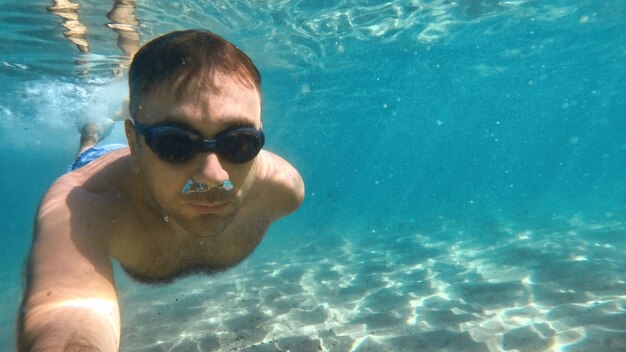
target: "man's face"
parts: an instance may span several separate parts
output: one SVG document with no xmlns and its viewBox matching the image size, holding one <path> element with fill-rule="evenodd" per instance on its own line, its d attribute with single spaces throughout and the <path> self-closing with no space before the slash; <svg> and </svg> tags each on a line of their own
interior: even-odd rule
<svg viewBox="0 0 626 352">
<path fill-rule="evenodd" d="M 212 152 L 200 152 L 188 160 L 181 163 L 173 163 L 161 160 L 145 143 L 144 137 L 131 131 L 129 141 L 136 172 L 142 176 L 146 187 L 146 202 L 163 216 L 176 223 L 193 236 L 211 236 L 221 233 L 231 222 L 240 208 L 251 187 L 256 175 L 256 159 L 242 164 L 234 163 L 220 155 Z M 160 89 L 143 97 L 139 102 L 137 120 L 147 126 L 164 122 L 180 123 L 200 133 L 204 138 L 212 139 L 220 132 L 233 127 L 248 127 L 261 128 L 261 106 L 260 95 L 257 89 L 245 86 L 237 80 L 218 73 L 213 80 L 218 91 L 205 86 L 198 92 L 193 92 L 178 99 L 166 88 Z M 181 191 L 190 178 L 212 188 L 206 192 L 183 194 Z M 230 192 L 218 186 L 230 179 L 234 187 Z"/>
</svg>

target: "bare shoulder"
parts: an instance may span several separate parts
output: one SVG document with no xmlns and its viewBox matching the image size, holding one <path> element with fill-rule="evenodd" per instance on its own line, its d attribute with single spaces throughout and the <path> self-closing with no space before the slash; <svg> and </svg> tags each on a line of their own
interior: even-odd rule
<svg viewBox="0 0 626 352">
<path fill-rule="evenodd" d="M 36 243 L 46 243 L 46 246 L 41 246 L 42 253 L 47 252 L 46 256 L 55 253 L 66 253 L 66 251 L 50 251 L 49 249 L 62 244 L 76 246 L 85 245 L 92 248 L 96 248 L 103 256 L 107 254 L 104 234 L 108 227 L 105 219 L 112 214 L 106 214 L 102 210 L 107 208 L 106 203 L 98 194 L 85 189 L 81 180 L 71 175 L 65 175 L 54 183 L 40 204 L 36 218 L 34 235 Z"/>
<path fill-rule="evenodd" d="M 304 198 L 304 183 L 300 174 L 291 164 L 281 157 L 268 151 L 263 150 L 259 156 L 259 163 L 257 171 L 257 178 L 255 185 L 263 199 L 272 203 L 272 208 L 277 211 L 279 216 L 288 214 L 298 209 Z"/>
<path fill-rule="evenodd" d="M 89 231 L 92 235 L 109 232 L 115 224 L 111 219 L 115 219 L 128 212 L 128 199 L 126 188 L 128 176 L 124 177 L 124 169 L 123 153 L 117 155 L 106 155 L 79 170 L 62 175 L 50 188 L 40 204 L 37 219 L 39 223 L 45 224 L 52 219 L 44 215 L 49 214 L 57 214 L 51 218 L 54 219 L 60 214 L 72 220 L 71 226 L 75 227 L 79 224 L 91 226 Z"/>
</svg>

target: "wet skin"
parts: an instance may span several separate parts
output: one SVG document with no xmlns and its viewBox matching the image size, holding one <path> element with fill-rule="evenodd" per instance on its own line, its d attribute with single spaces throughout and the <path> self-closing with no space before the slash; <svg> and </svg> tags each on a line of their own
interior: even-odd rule
<svg viewBox="0 0 626 352">
<path fill-rule="evenodd" d="M 304 196 L 304 186 L 300 175 L 288 162 L 276 155 L 264 150 L 251 162 L 235 164 L 214 153 L 199 153 L 187 162 L 174 164 L 159 159 L 135 131 L 131 122 L 125 121 L 129 148 L 112 152 L 84 167 L 61 177 L 50 189 L 40 205 L 35 225 L 35 237 L 28 268 L 28 285 L 23 308 L 23 346 L 37 340 L 33 351 L 63 351 L 70 340 L 85 340 L 102 351 L 117 351 L 119 345 L 120 319 L 111 260 L 116 260 L 132 277 L 151 282 L 167 282 L 188 273 L 220 271 L 239 262 L 251 253 L 261 240 L 272 222 L 298 208 Z M 225 76 L 217 75 L 214 80 L 220 91 L 201 91 L 176 100 L 167 89 L 155 92 L 141 99 L 136 118 L 146 125 L 165 121 L 183 123 L 198 131 L 206 138 L 212 138 L 225 129 L 235 126 L 261 127 L 259 91 Z M 190 178 L 212 187 L 208 192 L 183 195 L 181 190 Z M 235 189 L 228 191 L 215 187 L 228 180 L 233 183 Z"/>
</svg>

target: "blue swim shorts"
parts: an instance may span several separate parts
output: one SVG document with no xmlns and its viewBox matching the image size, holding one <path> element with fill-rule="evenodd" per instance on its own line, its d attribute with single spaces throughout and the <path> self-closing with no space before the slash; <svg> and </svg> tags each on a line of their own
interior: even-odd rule
<svg viewBox="0 0 626 352">
<path fill-rule="evenodd" d="M 84 166 L 100 157 L 105 154 L 112 151 L 127 147 L 126 145 L 120 144 L 109 144 L 107 145 L 99 146 L 95 146 L 88 149 L 79 155 L 75 161 L 71 165 L 67 172 L 76 170 Z"/>
</svg>

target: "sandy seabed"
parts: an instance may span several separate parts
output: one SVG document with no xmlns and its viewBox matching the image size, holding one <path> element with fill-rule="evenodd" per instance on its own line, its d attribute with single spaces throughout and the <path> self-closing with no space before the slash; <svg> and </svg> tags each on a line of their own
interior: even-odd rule
<svg viewBox="0 0 626 352">
<path fill-rule="evenodd" d="M 123 321 L 121 352 L 178 351 L 304 352 L 315 351 L 572 351 L 626 351 L 626 224 L 611 222 L 595 224 L 571 218 L 556 220 L 529 228 L 500 225 L 471 232 L 455 230 L 445 225 L 430 234 L 410 231 L 403 235 L 395 229 L 384 228 L 334 237 L 325 234 L 326 240 L 291 240 L 280 246 L 263 246 L 252 257 L 233 269 L 209 276 L 197 276 L 159 287 L 126 283 L 120 295 Z"/>
</svg>

